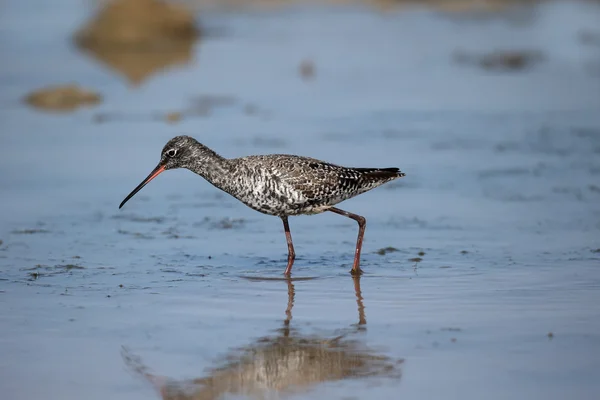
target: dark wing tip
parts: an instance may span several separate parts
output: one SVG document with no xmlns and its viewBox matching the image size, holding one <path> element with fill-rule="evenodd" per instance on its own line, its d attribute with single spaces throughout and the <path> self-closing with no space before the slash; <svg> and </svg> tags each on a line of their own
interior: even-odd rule
<svg viewBox="0 0 600 400">
<path fill-rule="evenodd" d="M 401 172 L 398 168 L 375 168 L 371 169 L 357 169 L 364 174 L 364 176 L 368 177 L 372 179 L 389 179 L 401 177 L 405 177 L 405 173 Z"/>
<path fill-rule="evenodd" d="M 397 177 L 404 177 L 406 174 L 400 171 L 399 168 L 385 168 L 384 171 L 388 171 Z"/>
<path fill-rule="evenodd" d="M 404 177 L 405 175 L 406 174 L 402 172 L 398 169 L 400 168 L 384 168 L 379 170 L 382 171 L 389 172 L 389 173 L 397 175 L 399 177 Z"/>
</svg>

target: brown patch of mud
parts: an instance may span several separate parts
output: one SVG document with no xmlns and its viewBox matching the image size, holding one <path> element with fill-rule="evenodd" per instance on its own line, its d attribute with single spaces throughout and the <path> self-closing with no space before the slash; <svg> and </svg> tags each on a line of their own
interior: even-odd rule
<svg viewBox="0 0 600 400">
<path fill-rule="evenodd" d="M 382 248 L 376 251 L 376 254 L 380 255 L 384 255 L 388 253 L 397 252 L 400 250 L 394 247 L 388 246 L 389 247 Z"/>
<path fill-rule="evenodd" d="M 454 56 L 454 60 L 460 64 L 475 65 L 487 70 L 502 71 L 517 71 L 532 67 L 539 62 L 543 61 L 544 57 L 541 52 L 530 50 L 498 50 L 485 54 L 473 54 L 462 51 L 455 52 Z"/>
<path fill-rule="evenodd" d="M 351 334 L 359 332 L 366 324 L 365 309 L 360 288 L 360 278 L 354 278 L 354 284 L 358 314 L 358 323 L 345 333 L 328 336 L 302 334 L 291 326 L 295 289 L 291 280 L 287 279 L 288 296 L 282 328 L 277 330 L 277 334 L 260 338 L 245 346 L 230 350 L 217 365 L 222 365 L 209 370 L 205 376 L 194 379 L 180 381 L 153 374 L 140 358 L 124 347 L 121 354 L 125 363 L 130 369 L 150 382 L 160 394 L 163 399 L 176 399 L 205 400 L 221 398 L 227 394 L 247 396 L 254 398 L 270 398 L 270 395 L 288 395 L 309 390 L 321 383 L 338 381 L 345 379 L 375 377 L 401 378 L 401 365 L 404 359 L 394 359 L 370 349 L 358 340 L 349 338 Z"/>
<path fill-rule="evenodd" d="M 116 0 L 107 3 L 94 18 L 90 21 L 75 34 L 75 39 L 78 44 L 85 47 L 94 46 L 113 48 L 123 48 L 127 50 L 154 49 L 163 49 L 178 41 L 192 40 L 198 37 L 200 31 L 196 28 L 194 16 L 190 11 L 180 5 L 168 3 L 156 0 Z"/>
<path fill-rule="evenodd" d="M 78 47 L 84 50 L 100 61 L 122 73 L 133 85 L 138 85 L 151 75 L 172 65 L 188 63 L 192 58 L 192 48 L 200 33 L 197 27 L 193 13 L 182 5 L 153 0 L 116 0 L 106 3 L 91 20 L 74 34 L 74 40 Z"/>
<path fill-rule="evenodd" d="M 98 104 L 102 101 L 102 97 L 97 92 L 82 88 L 74 84 L 69 85 L 52 86 L 37 90 L 29 94 L 25 98 L 25 102 L 35 108 L 50 111 L 60 112 L 73 111 L 80 107 L 94 105 Z"/>
</svg>

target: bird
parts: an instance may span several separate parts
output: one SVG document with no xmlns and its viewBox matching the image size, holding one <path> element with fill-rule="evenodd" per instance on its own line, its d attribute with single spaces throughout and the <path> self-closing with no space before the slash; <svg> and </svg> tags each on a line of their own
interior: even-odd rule
<svg viewBox="0 0 600 400">
<path fill-rule="evenodd" d="M 278 217 L 282 220 L 288 248 L 287 266 L 283 274 L 289 278 L 296 257 L 289 225 L 288 217 L 293 216 L 319 214 L 328 211 L 350 218 L 358 223 L 358 234 L 351 274 L 357 276 L 363 273 L 360 267 L 360 259 L 364 234 L 367 220 L 362 216 L 334 207 L 339 203 L 406 175 L 397 168 L 365 168 L 347 167 L 319 160 L 314 158 L 288 154 L 251 155 L 238 158 L 225 158 L 190 136 L 180 135 L 169 140 L 162 149 L 159 163 L 152 171 L 119 205 L 119 210 L 140 190 L 164 171 L 179 168 L 185 168 L 199 175 L 217 188 L 229 194 L 249 207 L 264 214 Z"/>
</svg>

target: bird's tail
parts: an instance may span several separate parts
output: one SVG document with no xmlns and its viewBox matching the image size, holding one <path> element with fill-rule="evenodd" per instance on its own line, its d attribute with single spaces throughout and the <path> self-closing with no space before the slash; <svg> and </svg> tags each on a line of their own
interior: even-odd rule
<svg viewBox="0 0 600 400">
<path fill-rule="evenodd" d="M 405 173 L 401 172 L 398 168 L 357 168 L 356 170 L 362 173 L 364 177 L 371 179 L 380 180 L 378 179 L 385 180 L 389 180 L 404 177 Z"/>
</svg>

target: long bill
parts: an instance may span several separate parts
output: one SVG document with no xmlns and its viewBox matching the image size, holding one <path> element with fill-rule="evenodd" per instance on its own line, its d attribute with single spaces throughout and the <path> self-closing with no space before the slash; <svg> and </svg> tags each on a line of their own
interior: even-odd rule
<svg viewBox="0 0 600 400">
<path fill-rule="evenodd" d="M 119 206 L 119 209 L 122 208 L 125 203 L 130 199 L 146 185 L 155 178 L 161 173 L 165 170 L 165 166 L 160 164 L 132 191 L 124 200 L 123 200 Z"/>
</svg>

